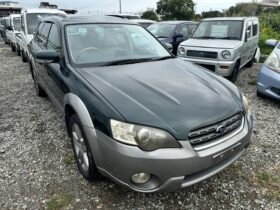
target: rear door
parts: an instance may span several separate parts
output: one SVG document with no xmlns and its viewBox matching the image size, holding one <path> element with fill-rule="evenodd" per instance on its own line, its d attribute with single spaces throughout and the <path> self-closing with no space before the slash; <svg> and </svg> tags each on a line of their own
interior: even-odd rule
<svg viewBox="0 0 280 210">
<path fill-rule="evenodd" d="M 33 55 L 37 52 L 41 51 L 42 50 L 46 50 L 46 46 L 49 32 L 51 27 L 51 23 L 46 22 L 44 23 L 42 22 L 39 26 L 36 33 L 35 37 L 31 44 L 32 48 L 31 50 Z M 46 72 L 45 69 L 45 64 L 42 64 L 36 61 L 36 59 L 34 59 L 34 64 L 36 68 L 37 71 L 36 72 L 39 77 L 38 77 L 45 86 L 47 86 L 47 81 L 48 77 Z M 48 86 L 47 88 L 49 89 Z"/>
</svg>

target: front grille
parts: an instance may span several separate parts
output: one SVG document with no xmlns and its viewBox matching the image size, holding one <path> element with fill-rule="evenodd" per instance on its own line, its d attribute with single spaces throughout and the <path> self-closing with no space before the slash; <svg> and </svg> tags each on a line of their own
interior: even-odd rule
<svg viewBox="0 0 280 210">
<path fill-rule="evenodd" d="M 215 65 L 202 64 L 198 64 L 198 65 L 203 67 L 211 71 L 215 72 Z"/>
<path fill-rule="evenodd" d="M 218 55 L 218 53 L 216 52 L 199 51 L 192 50 L 187 50 L 187 56 L 192 57 L 196 57 L 207 58 L 216 59 Z"/>
<path fill-rule="evenodd" d="M 188 135 L 190 142 L 193 146 L 197 146 L 208 143 L 212 142 L 221 138 L 228 134 L 229 134 L 237 130 L 242 124 L 243 118 L 243 114 L 239 113 L 231 117 L 221 121 L 220 122 L 205 126 L 191 131 Z"/>
</svg>

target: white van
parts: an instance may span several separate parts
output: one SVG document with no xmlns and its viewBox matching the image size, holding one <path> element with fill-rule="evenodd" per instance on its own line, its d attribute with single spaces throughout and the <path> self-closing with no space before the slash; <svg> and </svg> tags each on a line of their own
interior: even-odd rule
<svg viewBox="0 0 280 210">
<path fill-rule="evenodd" d="M 198 26 L 192 35 L 189 39 L 181 43 L 178 49 L 178 56 L 183 57 L 183 59 L 199 65 L 219 75 L 227 77 L 233 82 L 235 82 L 240 68 L 246 65 L 246 66 L 251 67 L 255 61 L 259 61 L 260 51 L 258 46 L 259 38 L 259 21 L 257 17 L 220 17 L 218 18 L 212 18 L 204 19 Z"/>
<path fill-rule="evenodd" d="M 6 34 L 7 38 L 9 41 L 10 47 L 11 45 L 11 50 L 14 52 L 16 49 L 16 34 L 20 33 L 20 30 L 21 18 L 20 14 L 11 14 L 9 17 L 9 21 L 10 23 L 8 27 L 7 28 Z"/>
<path fill-rule="evenodd" d="M 22 9 L 21 12 L 21 36 L 17 36 L 17 44 L 19 45 L 20 49 L 19 49 L 21 54 L 22 60 L 23 62 L 27 62 L 31 56 L 28 50 L 28 46 L 30 42 L 33 38 L 36 30 L 39 24 L 43 19 L 44 17 L 54 15 L 62 16 L 66 16 L 66 13 L 60 10 L 55 9 L 35 8 L 33 9 Z"/>
</svg>

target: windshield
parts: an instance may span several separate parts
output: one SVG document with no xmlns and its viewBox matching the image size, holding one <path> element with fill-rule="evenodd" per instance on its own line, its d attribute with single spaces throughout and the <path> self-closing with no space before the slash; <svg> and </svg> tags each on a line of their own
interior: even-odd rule
<svg viewBox="0 0 280 210">
<path fill-rule="evenodd" d="M 222 39 L 237 40 L 241 40 L 242 38 L 242 33 L 243 23 L 242 21 L 226 20 L 227 21 L 221 20 L 223 21 L 205 21 L 201 22 L 195 31 L 192 37 L 192 38 L 197 39 Z"/>
<path fill-rule="evenodd" d="M 13 18 L 13 22 L 14 30 L 16 31 L 20 31 L 21 27 L 21 18 L 19 17 L 15 17 L 17 18 Z"/>
<path fill-rule="evenodd" d="M 66 34 L 69 53 L 72 60 L 75 64 L 88 64 L 96 66 L 103 66 L 115 61 L 134 60 L 143 60 L 159 58 L 170 56 L 170 54 L 160 43 L 143 28 L 137 25 L 106 24 L 82 24 L 78 25 L 66 25 Z"/>
<path fill-rule="evenodd" d="M 42 21 L 44 17 L 49 16 L 58 15 L 58 16 L 61 14 L 47 13 L 31 13 L 26 15 L 27 24 L 27 28 L 28 34 L 32 34 L 36 31 L 38 24 Z"/>
<path fill-rule="evenodd" d="M 173 30 L 175 29 L 176 25 L 174 24 L 154 24 L 150 26 L 147 29 L 158 38 L 165 38 L 169 37 Z"/>
</svg>

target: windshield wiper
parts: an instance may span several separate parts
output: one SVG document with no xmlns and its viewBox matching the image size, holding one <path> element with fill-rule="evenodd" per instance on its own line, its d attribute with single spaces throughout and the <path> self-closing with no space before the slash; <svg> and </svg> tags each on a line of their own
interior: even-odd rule
<svg viewBox="0 0 280 210">
<path fill-rule="evenodd" d="M 127 59 L 119 60 L 108 62 L 100 66 L 113 66 L 120 65 L 131 64 L 144 62 L 151 61 L 154 59 L 148 58 L 143 58 L 139 59 Z"/>
<path fill-rule="evenodd" d="M 217 37 L 205 36 L 201 36 L 203 37 L 191 37 L 194 39 L 217 39 Z"/>
<path fill-rule="evenodd" d="M 162 57 L 161 57 L 153 59 L 153 61 L 159 61 L 163 60 L 172 59 L 176 57 L 174 56 L 164 56 Z"/>
<path fill-rule="evenodd" d="M 234 40 L 239 40 L 239 38 L 237 37 L 220 37 L 222 38 L 218 38 L 221 39 Z"/>
<path fill-rule="evenodd" d="M 156 38 L 169 38 L 166 36 L 156 36 Z"/>
</svg>

